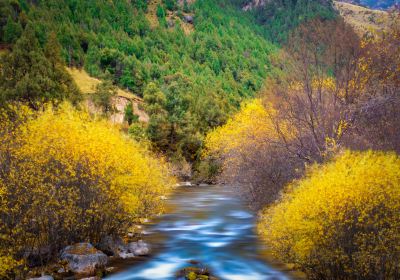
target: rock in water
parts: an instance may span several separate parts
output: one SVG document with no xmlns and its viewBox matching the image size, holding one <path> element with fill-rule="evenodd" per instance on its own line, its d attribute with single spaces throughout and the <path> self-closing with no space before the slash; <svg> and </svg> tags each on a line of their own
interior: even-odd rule
<svg viewBox="0 0 400 280">
<path fill-rule="evenodd" d="M 61 255 L 61 259 L 67 261 L 69 269 L 73 272 L 78 274 L 87 275 L 94 275 L 97 269 L 104 269 L 108 261 L 108 257 L 102 252 L 93 247 L 90 243 L 78 243 L 67 247 L 62 251 Z"/>
<path fill-rule="evenodd" d="M 132 242 L 128 244 L 128 249 L 130 253 L 132 253 L 137 256 L 144 256 L 149 254 L 150 253 L 150 249 L 149 245 L 142 240 L 137 241 L 139 242 Z"/>
</svg>

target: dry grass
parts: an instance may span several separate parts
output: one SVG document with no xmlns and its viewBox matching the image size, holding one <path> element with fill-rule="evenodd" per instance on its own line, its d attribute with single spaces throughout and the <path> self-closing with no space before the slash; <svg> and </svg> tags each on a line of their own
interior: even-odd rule
<svg viewBox="0 0 400 280">
<path fill-rule="evenodd" d="M 94 93 L 96 86 L 102 82 L 100 80 L 89 76 L 87 72 L 83 70 L 75 68 L 67 68 L 67 70 L 73 78 L 78 86 L 82 93 L 87 94 L 89 94 Z"/>
<path fill-rule="evenodd" d="M 67 70 L 71 75 L 77 84 L 80 90 L 85 94 L 89 94 L 94 93 L 96 87 L 100 82 L 101 84 L 101 80 L 91 77 L 85 70 L 74 68 L 67 68 Z M 142 101 L 141 98 L 126 90 L 124 90 L 120 88 L 118 88 L 117 92 L 118 96 L 127 98 L 128 99 L 133 99 L 138 101 Z"/>
<path fill-rule="evenodd" d="M 357 32 L 361 35 L 367 32 L 372 32 L 381 31 L 385 29 L 389 25 L 390 21 L 390 16 L 388 12 L 378 10 L 374 10 L 351 4 L 342 2 L 334 1 L 334 4 L 336 8 L 344 18 L 346 22 L 353 26 Z"/>
<path fill-rule="evenodd" d="M 118 88 L 117 93 L 117 97 L 113 99 L 113 104 L 117 111 L 111 116 L 112 122 L 117 123 L 124 123 L 124 110 L 126 106 L 129 102 L 132 102 L 134 111 L 139 117 L 139 120 L 143 122 L 148 122 L 149 117 L 143 109 L 141 109 L 143 101 L 141 98 L 128 91 Z M 98 84 L 101 83 L 101 80 L 92 77 L 85 71 L 81 69 L 73 68 L 67 68 L 67 70 L 71 75 L 81 91 L 84 95 L 89 95 L 95 92 L 95 89 Z M 86 103 L 88 107 L 91 112 L 97 112 L 98 110 L 92 103 L 88 97 Z"/>
</svg>

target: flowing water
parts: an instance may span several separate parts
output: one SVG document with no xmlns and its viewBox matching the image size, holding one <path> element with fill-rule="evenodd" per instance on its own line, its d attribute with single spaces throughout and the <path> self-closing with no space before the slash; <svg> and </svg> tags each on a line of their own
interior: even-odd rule
<svg viewBox="0 0 400 280">
<path fill-rule="evenodd" d="M 183 268 L 191 266 L 189 262 L 194 260 L 199 262 L 210 270 L 212 274 L 221 279 L 238 280 L 289 279 L 283 273 L 273 268 L 260 258 L 260 252 L 262 246 L 254 232 L 255 217 L 241 202 L 239 198 L 235 197 L 231 188 L 219 186 L 212 186 L 208 187 L 193 187 L 184 189 L 168 200 L 169 214 L 164 215 L 157 220 L 155 224 L 147 228 L 151 244 L 155 250 L 154 255 L 143 261 L 107 278 L 112 280 L 176 279 L 176 272 Z"/>
</svg>

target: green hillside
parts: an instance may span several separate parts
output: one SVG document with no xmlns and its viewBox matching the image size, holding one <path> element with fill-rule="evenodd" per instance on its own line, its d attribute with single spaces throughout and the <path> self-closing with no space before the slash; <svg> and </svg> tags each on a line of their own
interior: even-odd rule
<svg viewBox="0 0 400 280">
<path fill-rule="evenodd" d="M 1 19 L 2 45 L 6 47 L 15 43 L 21 35 L 25 26 L 31 24 L 41 46 L 45 45 L 51 32 L 55 33 L 62 47 L 62 56 L 69 67 L 83 67 L 90 75 L 102 79 L 110 79 L 115 84 L 147 99 L 150 121 L 146 129 L 148 138 L 154 143 L 156 148 L 178 158 L 194 161 L 198 158 L 204 134 L 212 128 L 223 124 L 231 113 L 236 111 L 243 100 L 253 96 L 260 89 L 265 78 L 275 72 L 269 58 L 278 50 L 269 38 L 281 39 L 296 23 L 313 16 L 326 14 L 326 8 L 317 1 L 312 5 L 301 2 L 289 5 L 284 2 L 248 13 L 241 10 L 244 1 L 230 0 L 218 1 L 206 0 L 177 3 L 173 1 L 100 1 L 58 0 L 42 1 L 8 0 L 0 7 L 2 15 Z M 296 21 L 288 26 L 284 21 L 297 15 Z M 193 23 L 184 19 L 186 15 L 193 16 Z M 268 13 L 276 13 L 276 17 L 268 17 Z"/>
</svg>

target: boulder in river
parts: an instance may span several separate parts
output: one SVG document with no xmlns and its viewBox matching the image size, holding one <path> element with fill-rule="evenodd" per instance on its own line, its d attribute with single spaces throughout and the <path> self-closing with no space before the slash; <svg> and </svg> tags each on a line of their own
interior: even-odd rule
<svg viewBox="0 0 400 280">
<path fill-rule="evenodd" d="M 150 246 L 142 240 L 137 241 L 139 242 L 132 242 L 128 244 L 128 251 L 136 256 L 142 256 L 149 255 L 150 251 Z"/>
<path fill-rule="evenodd" d="M 108 261 L 108 257 L 101 251 L 96 249 L 89 243 L 79 243 L 66 247 L 61 253 L 61 260 L 67 261 L 69 270 L 75 273 L 85 275 L 94 275 L 97 269 L 104 269 Z"/>
</svg>

